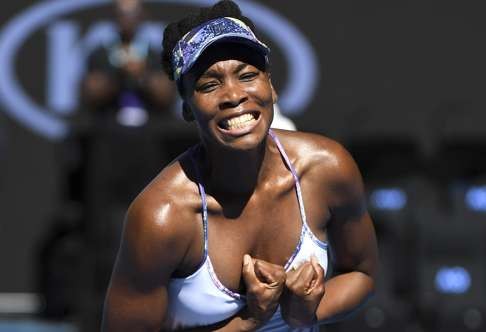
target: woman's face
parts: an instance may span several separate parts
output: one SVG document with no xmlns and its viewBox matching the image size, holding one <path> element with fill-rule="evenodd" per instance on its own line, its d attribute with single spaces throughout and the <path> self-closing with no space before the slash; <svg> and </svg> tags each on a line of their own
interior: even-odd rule
<svg viewBox="0 0 486 332">
<path fill-rule="evenodd" d="M 207 143 L 235 150 L 249 150 L 255 148 L 265 139 L 273 117 L 273 104 L 276 99 L 276 95 L 270 80 L 269 74 L 265 70 L 264 58 L 250 47 L 226 43 L 217 45 L 206 50 L 194 67 L 183 79 L 186 105 L 190 108 L 194 115 L 203 139 Z"/>
</svg>

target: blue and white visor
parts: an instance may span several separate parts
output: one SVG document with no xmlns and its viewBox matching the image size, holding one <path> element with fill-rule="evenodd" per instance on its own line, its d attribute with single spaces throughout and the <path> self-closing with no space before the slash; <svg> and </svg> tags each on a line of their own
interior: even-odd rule
<svg viewBox="0 0 486 332">
<path fill-rule="evenodd" d="M 243 21 L 230 17 L 222 17 L 207 22 L 191 30 L 178 41 L 172 53 L 172 63 L 174 71 L 174 78 L 177 83 L 183 74 L 187 73 L 192 66 L 194 65 L 198 58 L 207 47 L 217 41 L 225 39 L 229 41 L 237 42 L 246 44 L 261 52 L 268 62 L 267 54 L 271 51 L 265 44 L 258 40 L 250 28 Z"/>
</svg>

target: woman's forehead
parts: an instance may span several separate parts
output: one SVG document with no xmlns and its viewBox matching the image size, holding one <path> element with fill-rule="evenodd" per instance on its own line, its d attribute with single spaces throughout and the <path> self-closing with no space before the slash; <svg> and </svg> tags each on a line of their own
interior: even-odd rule
<svg viewBox="0 0 486 332">
<path fill-rule="evenodd" d="M 253 64 L 237 59 L 229 59 L 227 60 L 222 60 L 214 63 L 208 68 L 205 71 L 202 75 L 203 77 L 206 73 L 215 72 L 236 72 L 248 67 L 252 68 L 256 68 Z"/>
</svg>

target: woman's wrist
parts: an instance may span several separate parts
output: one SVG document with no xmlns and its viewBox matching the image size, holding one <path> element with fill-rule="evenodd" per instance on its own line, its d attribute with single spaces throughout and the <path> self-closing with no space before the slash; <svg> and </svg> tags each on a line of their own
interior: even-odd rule
<svg viewBox="0 0 486 332">
<path fill-rule="evenodd" d="M 304 328 L 314 326 L 318 322 L 317 318 L 315 314 L 313 314 L 307 317 L 295 317 L 289 316 L 285 317 L 285 315 L 283 318 L 287 324 L 293 328 Z"/>
<path fill-rule="evenodd" d="M 296 303 L 292 303 L 284 302 L 280 305 L 282 317 L 286 323 L 290 326 L 294 328 L 302 328 L 312 326 L 316 324 L 318 320 L 315 309 L 306 308 L 305 304 L 299 301 Z"/>
<path fill-rule="evenodd" d="M 248 311 L 248 307 L 246 307 L 241 311 L 239 312 L 238 316 L 239 320 L 238 325 L 238 330 L 244 332 L 250 331 L 254 331 L 263 326 L 265 322 L 260 319 L 257 318 Z"/>
<path fill-rule="evenodd" d="M 240 324 L 239 323 L 240 327 L 239 330 L 243 332 L 255 331 L 257 329 L 262 326 L 261 322 L 251 318 L 247 318 L 245 319 L 241 319 Z"/>
</svg>

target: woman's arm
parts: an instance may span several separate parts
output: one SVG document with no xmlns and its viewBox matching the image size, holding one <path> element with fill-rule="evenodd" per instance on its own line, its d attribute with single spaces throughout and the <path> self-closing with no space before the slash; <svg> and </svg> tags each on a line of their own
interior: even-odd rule
<svg viewBox="0 0 486 332">
<path fill-rule="evenodd" d="M 330 231 L 329 240 L 332 250 L 331 255 L 334 262 L 334 276 L 325 283 L 325 294 L 316 312 L 317 321 L 324 323 L 337 321 L 345 318 L 360 307 L 372 294 L 374 288 L 377 260 L 377 255 L 376 242 L 370 218 L 367 213 L 363 217 L 354 220 L 336 219 L 334 223 L 342 223 L 339 225 L 334 225 Z"/>
<path fill-rule="evenodd" d="M 330 246 L 334 276 L 325 283 L 325 293 L 316 312 L 317 321 L 326 323 L 336 321 L 344 318 L 361 306 L 370 296 L 373 292 L 378 262 L 378 253 L 375 232 L 371 219 L 366 209 L 366 200 L 361 175 L 355 162 L 346 150 L 336 143 L 332 151 L 335 159 L 333 165 L 326 170 L 330 176 L 326 180 L 328 190 L 328 199 L 331 216 L 327 228 L 328 239 Z"/>
<path fill-rule="evenodd" d="M 314 135 L 308 136 L 311 140 L 311 157 L 304 162 L 301 171 L 303 190 L 306 195 L 306 207 L 310 214 L 316 221 L 322 219 L 322 223 L 313 226 L 326 229 L 333 267 L 333 277 L 325 282 L 322 269 L 319 265 L 308 262 L 295 271 L 289 271 L 287 278 L 287 286 L 282 299 L 282 311 L 287 322 L 294 326 L 303 326 L 318 323 L 325 323 L 341 320 L 360 307 L 373 292 L 378 261 L 376 240 L 373 226 L 369 215 L 366 211 L 364 189 L 360 173 L 353 159 L 345 149 L 334 141 Z M 291 276 L 295 274 L 300 274 L 299 279 Z M 317 215 L 314 211 L 320 211 Z"/>
<path fill-rule="evenodd" d="M 133 203 L 127 214 L 121 244 L 107 293 L 103 312 L 102 331 L 110 332 L 137 331 L 160 331 L 163 325 L 168 303 L 167 285 L 171 275 L 181 262 L 188 245 L 188 238 L 182 228 L 183 223 L 174 221 L 176 213 L 170 203 L 151 204 L 147 199 L 142 198 Z"/>
</svg>

